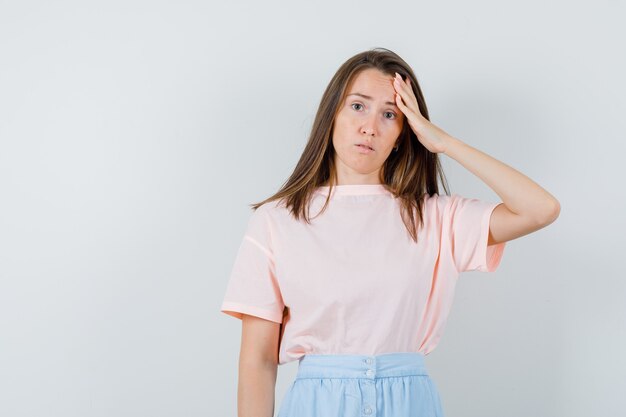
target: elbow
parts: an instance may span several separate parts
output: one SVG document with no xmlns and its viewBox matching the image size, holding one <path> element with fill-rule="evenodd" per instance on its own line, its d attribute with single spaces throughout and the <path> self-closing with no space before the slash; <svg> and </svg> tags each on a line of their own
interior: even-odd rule
<svg viewBox="0 0 626 417">
<path fill-rule="evenodd" d="M 543 213 L 539 221 L 539 225 L 546 226 L 552 223 L 559 217 L 560 213 L 560 204 L 558 200 L 552 199 L 551 201 L 542 212 Z"/>
</svg>

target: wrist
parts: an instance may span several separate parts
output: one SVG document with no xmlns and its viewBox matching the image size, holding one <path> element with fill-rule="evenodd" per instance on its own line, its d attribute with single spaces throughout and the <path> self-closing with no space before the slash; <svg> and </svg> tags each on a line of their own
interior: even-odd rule
<svg viewBox="0 0 626 417">
<path fill-rule="evenodd" d="M 444 149 L 443 149 L 442 153 L 452 157 L 455 151 L 459 146 L 463 145 L 463 142 L 456 138 L 450 135 L 446 134 L 445 136 L 444 134 L 443 145 Z"/>
</svg>

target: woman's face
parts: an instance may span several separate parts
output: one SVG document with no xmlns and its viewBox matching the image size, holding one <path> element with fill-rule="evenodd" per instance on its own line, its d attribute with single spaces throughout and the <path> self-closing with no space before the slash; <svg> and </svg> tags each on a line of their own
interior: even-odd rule
<svg viewBox="0 0 626 417">
<path fill-rule="evenodd" d="M 338 184 L 356 184 L 379 183 L 379 171 L 395 145 L 402 128 L 404 114 L 395 104 L 395 90 L 392 83 L 394 78 L 376 69 L 366 69 L 359 73 L 348 86 L 345 102 L 340 103 L 340 108 L 335 120 L 332 140 L 335 151 L 335 165 L 337 169 Z"/>
</svg>

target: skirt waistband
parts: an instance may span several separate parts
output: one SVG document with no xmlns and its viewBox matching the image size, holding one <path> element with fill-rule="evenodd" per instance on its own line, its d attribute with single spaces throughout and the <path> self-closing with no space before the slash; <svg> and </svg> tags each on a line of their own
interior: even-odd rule
<svg viewBox="0 0 626 417">
<path fill-rule="evenodd" d="M 365 355 L 330 354 L 307 354 L 300 357 L 296 379 L 309 378 L 356 378 L 373 379 L 385 377 L 420 375 L 428 375 L 424 361 L 424 355 L 419 352 L 396 352 L 369 356 Z"/>
</svg>

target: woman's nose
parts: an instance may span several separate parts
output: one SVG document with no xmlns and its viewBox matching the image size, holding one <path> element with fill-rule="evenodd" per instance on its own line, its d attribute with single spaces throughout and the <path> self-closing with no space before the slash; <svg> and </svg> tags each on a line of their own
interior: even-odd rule
<svg viewBox="0 0 626 417">
<path fill-rule="evenodd" d="M 377 132 L 376 118 L 374 117 L 368 117 L 361 129 L 363 134 L 364 133 L 370 135 L 375 135 Z"/>
</svg>

